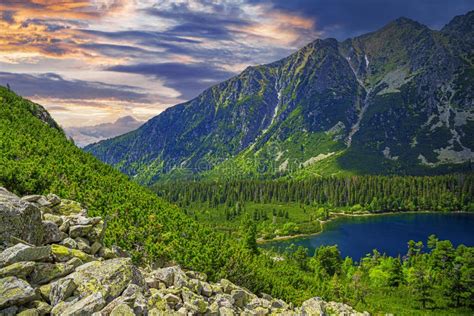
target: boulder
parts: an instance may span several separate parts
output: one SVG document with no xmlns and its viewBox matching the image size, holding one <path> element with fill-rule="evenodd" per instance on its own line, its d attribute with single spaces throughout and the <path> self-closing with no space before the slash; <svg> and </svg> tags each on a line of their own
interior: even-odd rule
<svg viewBox="0 0 474 316">
<path fill-rule="evenodd" d="M 0 309 L 8 307 L 14 305 L 21 305 L 34 300 L 36 298 L 36 294 L 33 288 L 25 281 L 13 276 L 0 279 Z"/>
<path fill-rule="evenodd" d="M 74 262 L 67 262 L 65 263 L 36 263 L 33 271 L 28 278 L 30 282 L 35 285 L 40 285 L 48 283 L 53 280 L 67 275 L 73 272 L 75 268 Z"/>
<path fill-rule="evenodd" d="M 51 253 L 51 249 L 49 246 L 33 247 L 20 243 L 15 245 L 4 250 L 0 255 L 0 267 L 11 264 L 16 262 L 25 261 L 40 261 L 49 259 Z"/>
<path fill-rule="evenodd" d="M 33 308 L 32 309 L 28 309 L 24 310 L 17 314 L 17 316 L 39 316 L 39 314 L 37 310 Z"/>
<path fill-rule="evenodd" d="M 243 308 L 246 303 L 247 297 L 246 293 L 242 290 L 232 290 L 231 295 L 234 301 L 234 304 L 238 307 Z"/>
<path fill-rule="evenodd" d="M 14 316 L 17 315 L 18 309 L 18 307 L 16 306 L 10 306 L 10 307 L 3 309 L 0 310 L 0 315 L 10 316 Z"/>
<path fill-rule="evenodd" d="M 46 221 L 50 221 L 54 223 L 59 226 L 61 226 L 63 224 L 63 220 L 61 216 L 56 215 L 48 213 L 44 213 L 43 216 L 43 220 Z"/>
<path fill-rule="evenodd" d="M 35 266 L 35 263 L 30 261 L 24 261 L 20 262 L 17 262 L 0 269 L 0 278 L 3 278 L 9 276 L 15 276 L 19 278 L 25 279 L 26 277 L 32 273 Z"/>
<path fill-rule="evenodd" d="M 40 207 L 43 208 L 48 208 L 52 206 L 52 204 L 43 196 L 42 195 L 39 199 L 34 202 L 36 204 Z"/>
<path fill-rule="evenodd" d="M 208 307 L 208 303 L 203 299 L 203 297 L 196 294 L 186 288 L 183 288 L 182 293 L 182 295 L 183 301 L 187 309 L 195 311 L 197 313 L 205 313 Z"/>
<path fill-rule="evenodd" d="M 69 237 L 68 237 L 63 240 L 62 240 L 60 244 L 66 246 L 67 248 L 76 249 L 78 248 L 78 246 L 75 240 Z"/>
<path fill-rule="evenodd" d="M 161 281 L 166 284 L 167 288 L 174 284 L 174 274 L 177 267 L 167 267 L 165 268 L 164 268 L 153 271 L 153 276 L 157 279 Z"/>
<path fill-rule="evenodd" d="M 44 231 L 43 245 L 44 244 L 48 244 L 52 243 L 59 242 L 68 236 L 65 233 L 60 231 L 58 225 L 51 221 L 43 221 Z"/>
<path fill-rule="evenodd" d="M 39 315 L 49 315 L 51 312 L 52 307 L 48 304 L 44 302 L 39 300 L 35 300 L 27 304 L 28 308 L 35 308 Z"/>
<path fill-rule="evenodd" d="M 56 195 L 54 194 L 49 193 L 46 198 L 49 203 L 53 206 L 59 205 L 61 203 L 61 199 Z"/>
<path fill-rule="evenodd" d="M 42 199 L 42 195 L 28 195 L 21 197 L 22 202 L 23 201 L 30 202 L 35 202 L 39 200 L 41 197 Z"/>
<path fill-rule="evenodd" d="M 169 293 L 164 296 L 164 299 L 169 305 L 174 306 L 178 304 L 179 303 L 181 303 L 181 299 L 177 296 L 173 294 Z"/>
<path fill-rule="evenodd" d="M 72 238 L 87 236 L 92 229 L 94 227 L 91 225 L 74 225 L 69 227 L 69 236 Z"/>
<path fill-rule="evenodd" d="M 82 208 L 80 204 L 80 203 L 73 201 L 65 199 L 62 199 L 60 204 L 55 206 L 51 208 L 54 213 L 62 215 L 69 215 L 81 213 L 83 209 Z"/>
<path fill-rule="evenodd" d="M 137 295 L 141 290 L 138 286 L 134 284 L 130 284 L 124 291 L 121 296 L 118 297 L 113 300 L 105 307 L 100 311 L 100 316 L 107 316 L 111 314 L 111 313 L 117 306 L 122 304 L 133 305 L 134 302 Z"/>
<path fill-rule="evenodd" d="M 130 258 L 120 258 L 101 261 L 94 261 L 83 265 L 77 268 L 75 272 L 67 277 L 73 279 L 77 287 L 76 291 L 82 296 L 88 295 L 100 292 L 107 301 L 109 301 L 119 296 L 128 285 L 134 281 L 133 278 L 134 277 L 133 266 Z"/>
<path fill-rule="evenodd" d="M 91 245 L 90 250 L 90 254 L 92 255 L 96 255 L 94 254 L 98 253 L 102 246 L 102 244 L 97 241 L 96 241 Z"/>
<path fill-rule="evenodd" d="M 221 279 L 220 284 L 222 287 L 223 292 L 229 294 L 234 290 L 240 289 L 240 288 L 228 280 L 226 279 Z"/>
<path fill-rule="evenodd" d="M 77 214 L 76 215 L 72 215 L 67 217 L 72 225 L 91 225 L 93 226 L 97 224 L 103 220 L 99 217 L 88 217 Z"/>
<path fill-rule="evenodd" d="M 43 238 L 43 226 L 41 223 L 41 213 L 38 207 L 28 202 L 21 200 L 15 195 L 0 186 L 0 241 L 10 241 L 11 236 L 16 237 L 29 243 L 36 245 L 41 245 Z"/>
<path fill-rule="evenodd" d="M 73 316 L 90 315 L 101 310 L 106 304 L 106 302 L 104 298 L 100 292 L 92 294 L 81 299 L 69 305 L 63 310 L 61 310 L 61 313 L 56 315 L 69 316 Z"/>
<path fill-rule="evenodd" d="M 314 297 L 310 299 L 305 301 L 304 301 L 301 307 L 301 315 L 304 316 L 321 315 L 325 315 L 325 303 L 321 298 L 317 297 Z"/>
<path fill-rule="evenodd" d="M 112 311 L 110 315 L 113 316 L 134 316 L 135 314 L 132 308 L 126 304 L 122 303 L 114 308 Z"/>
<path fill-rule="evenodd" d="M 77 249 L 86 253 L 90 254 L 91 250 L 90 244 L 88 240 L 84 238 L 80 237 L 79 237 L 75 239 L 77 245 Z"/>
<path fill-rule="evenodd" d="M 61 261 L 62 262 L 70 260 L 72 258 L 77 258 L 84 262 L 89 262 L 94 260 L 94 257 L 91 256 L 79 250 L 75 249 L 71 249 L 61 245 L 56 244 L 52 244 L 51 247 L 51 251 L 53 256 L 57 261 Z"/>
<path fill-rule="evenodd" d="M 213 292 L 213 290 L 210 284 L 206 282 L 201 282 L 201 294 L 204 296 L 208 297 L 212 296 Z"/>
<path fill-rule="evenodd" d="M 57 304 L 61 301 L 63 301 L 72 295 L 77 286 L 76 285 L 73 281 L 72 279 L 64 278 L 58 280 L 51 284 L 51 290 L 49 296 L 50 301 L 52 306 L 58 305 Z"/>
</svg>

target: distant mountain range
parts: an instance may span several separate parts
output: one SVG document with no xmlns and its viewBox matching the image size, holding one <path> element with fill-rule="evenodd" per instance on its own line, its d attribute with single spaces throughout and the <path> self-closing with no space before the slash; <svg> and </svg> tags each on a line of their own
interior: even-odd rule
<svg viewBox="0 0 474 316">
<path fill-rule="evenodd" d="M 340 42 L 334 39 L 318 39 L 286 58 L 270 64 L 248 68 L 239 75 L 208 89 L 191 101 L 171 107 L 133 132 L 89 146 L 84 148 L 106 163 L 113 165 L 142 183 L 151 183 L 158 180 L 188 176 L 209 178 L 216 177 L 264 177 L 348 174 L 431 174 L 472 170 L 471 162 L 474 158 L 474 11 L 455 18 L 438 32 L 405 17 L 398 19 L 377 31 Z"/>
<path fill-rule="evenodd" d="M 68 137 L 72 138 L 78 147 L 83 147 L 89 144 L 101 141 L 102 140 L 112 138 L 129 132 L 136 129 L 141 126 L 144 122 L 137 120 L 131 116 L 126 116 L 120 118 L 112 123 L 107 123 L 91 126 L 72 127 L 68 127 L 64 129 Z"/>
</svg>

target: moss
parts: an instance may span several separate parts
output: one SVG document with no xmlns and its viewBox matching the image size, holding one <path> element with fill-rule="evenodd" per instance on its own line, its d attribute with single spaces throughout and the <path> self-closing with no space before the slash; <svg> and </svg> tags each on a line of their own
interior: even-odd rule
<svg viewBox="0 0 474 316">
<path fill-rule="evenodd" d="M 84 262 L 89 262 L 94 260 L 95 259 L 91 256 L 79 250 L 75 249 L 71 249 L 61 245 L 56 244 L 52 244 L 51 247 L 52 254 L 60 261 L 66 261 L 74 257 L 79 259 Z"/>
<path fill-rule="evenodd" d="M 49 302 L 49 298 L 51 291 L 51 284 L 46 284 L 41 286 L 37 289 L 43 299 Z"/>
</svg>

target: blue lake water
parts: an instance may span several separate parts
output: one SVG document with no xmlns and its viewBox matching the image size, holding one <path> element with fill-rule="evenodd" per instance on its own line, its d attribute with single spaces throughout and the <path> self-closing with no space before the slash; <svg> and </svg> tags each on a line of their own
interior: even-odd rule
<svg viewBox="0 0 474 316">
<path fill-rule="evenodd" d="M 281 250 L 293 244 L 309 248 L 311 256 L 315 249 L 323 245 L 338 245 L 342 257 L 349 256 L 358 260 L 374 249 L 392 256 L 402 255 L 406 254 L 408 240 L 423 241 L 426 247 L 426 241 L 429 235 L 434 234 L 441 240 L 450 240 L 455 246 L 462 244 L 469 246 L 474 246 L 474 214 L 458 213 L 445 214 L 441 213 L 400 213 L 379 216 L 347 217 L 336 219 L 325 225 L 324 230 L 321 234 L 303 238 L 267 243 L 261 247 L 274 247 Z"/>
</svg>

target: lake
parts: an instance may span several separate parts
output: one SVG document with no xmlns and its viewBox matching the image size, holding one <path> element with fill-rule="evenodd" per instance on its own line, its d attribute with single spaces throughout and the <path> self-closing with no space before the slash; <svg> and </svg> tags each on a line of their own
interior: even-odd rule
<svg viewBox="0 0 474 316">
<path fill-rule="evenodd" d="M 342 217 L 327 223 L 324 227 L 324 231 L 320 234 L 302 238 L 267 243 L 261 246 L 265 248 L 274 247 L 281 250 L 293 244 L 309 248 L 311 257 L 314 253 L 314 250 L 323 245 L 337 245 L 343 257 L 349 256 L 357 260 L 376 249 L 391 256 L 405 255 L 407 251 L 407 244 L 408 240 L 423 241 L 426 248 L 426 241 L 429 235 L 434 234 L 441 240 L 450 240 L 455 246 L 462 244 L 469 246 L 474 246 L 474 214 L 460 213 L 399 213 L 386 215 L 355 217 Z"/>
</svg>

